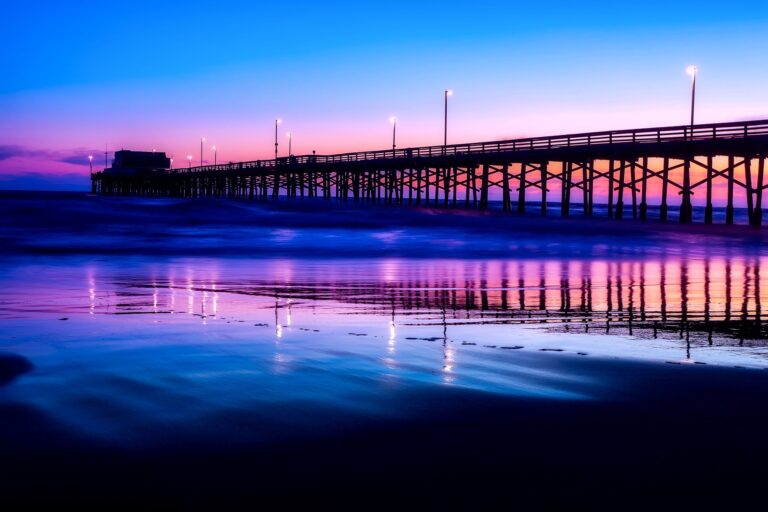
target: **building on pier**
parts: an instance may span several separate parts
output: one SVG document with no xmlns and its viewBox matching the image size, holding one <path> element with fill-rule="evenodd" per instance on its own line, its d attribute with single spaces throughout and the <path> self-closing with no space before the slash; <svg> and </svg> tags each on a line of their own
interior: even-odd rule
<svg viewBox="0 0 768 512">
<path fill-rule="evenodd" d="M 115 156 L 111 167 L 104 170 L 105 174 L 120 176 L 133 176 L 150 173 L 166 171 L 170 168 L 170 160 L 164 152 L 156 152 L 121 150 L 115 152 Z"/>
</svg>

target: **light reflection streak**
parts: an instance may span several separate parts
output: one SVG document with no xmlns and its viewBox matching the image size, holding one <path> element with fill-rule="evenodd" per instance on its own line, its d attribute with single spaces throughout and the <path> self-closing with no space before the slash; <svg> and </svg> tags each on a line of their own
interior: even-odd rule
<svg viewBox="0 0 768 512">
<path fill-rule="evenodd" d="M 96 297 L 95 290 L 95 280 L 92 274 L 90 272 L 88 277 L 89 289 L 89 314 L 92 315 L 95 313 L 95 301 Z"/>
</svg>

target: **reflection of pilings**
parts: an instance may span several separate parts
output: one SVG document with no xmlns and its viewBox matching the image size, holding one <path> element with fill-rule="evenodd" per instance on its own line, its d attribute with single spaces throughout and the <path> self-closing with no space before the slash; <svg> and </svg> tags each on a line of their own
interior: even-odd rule
<svg viewBox="0 0 768 512">
<path fill-rule="evenodd" d="M 143 305 L 156 314 L 173 311 L 176 289 L 187 296 L 187 311 L 205 319 L 216 315 L 218 299 L 222 294 L 269 295 L 273 300 L 275 326 L 279 336 L 282 330 L 279 313 L 281 307 L 286 310 L 285 326 L 290 325 L 291 306 L 296 299 L 329 300 L 385 306 L 387 313 L 400 308 L 406 311 L 440 310 L 443 323 L 459 319 L 498 323 L 545 322 L 553 325 L 565 324 L 604 325 L 608 330 L 630 328 L 635 332 L 646 327 L 659 333 L 673 328 L 683 337 L 695 332 L 720 333 L 745 339 L 766 339 L 761 304 L 760 259 L 714 259 L 708 258 L 700 261 L 556 262 L 539 261 L 476 265 L 475 271 L 467 274 L 464 266 L 454 274 L 446 274 L 433 278 L 415 277 L 383 284 L 375 282 L 310 281 L 297 285 L 263 283 L 246 286 L 240 284 L 224 286 L 210 280 L 197 282 L 190 278 L 180 286 L 160 282 L 155 278 L 147 285 L 148 294 Z M 733 277 L 741 281 L 734 289 Z M 200 305 L 194 304 L 195 296 L 201 299 Z M 167 303 L 170 308 L 157 307 Z"/>
</svg>

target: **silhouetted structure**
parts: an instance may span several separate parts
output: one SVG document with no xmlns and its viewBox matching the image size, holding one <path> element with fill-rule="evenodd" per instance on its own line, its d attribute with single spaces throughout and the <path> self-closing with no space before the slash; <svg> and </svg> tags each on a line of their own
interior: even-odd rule
<svg viewBox="0 0 768 512">
<path fill-rule="evenodd" d="M 309 155 L 181 169 L 144 174 L 125 175 L 107 172 L 93 174 L 93 193 L 190 197 L 228 197 L 253 200 L 303 197 L 378 202 L 386 204 L 487 209 L 492 191 L 499 190 L 504 211 L 526 212 L 526 201 L 538 200 L 540 213 L 546 215 L 552 189 L 559 193 L 560 215 L 569 217 L 572 205 L 580 203 L 583 216 L 592 216 L 596 189 L 605 192 L 608 218 L 623 219 L 627 214 L 627 201 L 631 201 L 631 217 L 645 220 L 654 195 L 660 220 L 667 221 L 669 195 L 675 191 L 680 197 L 679 221 L 692 222 L 692 196 L 697 188 L 705 188 L 705 223 L 713 221 L 713 187 L 719 180 L 727 186 L 726 224 L 733 223 L 736 190 L 741 191 L 752 225 L 761 225 L 765 159 L 768 152 L 768 120 L 600 132 L 511 140 L 371 151 L 330 155 Z"/>
<path fill-rule="evenodd" d="M 148 173 L 155 173 L 159 171 L 167 171 L 170 167 L 170 160 L 164 152 L 149 152 L 125 150 L 115 151 L 115 156 L 113 162 L 112 167 L 104 170 L 104 175 L 125 177 L 142 176 L 145 180 Z"/>
</svg>

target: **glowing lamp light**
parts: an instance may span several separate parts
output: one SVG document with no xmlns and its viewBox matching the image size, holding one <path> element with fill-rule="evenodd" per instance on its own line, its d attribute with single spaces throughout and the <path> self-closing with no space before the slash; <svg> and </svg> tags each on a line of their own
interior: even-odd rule
<svg viewBox="0 0 768 512">
<path fill-rule="evenodd" d="M 276 124 L 280 124 L 282 123 L 282 119 L 278 118 L 275 120 Z"/>
<path fill-rule="evenodd" d="M 191 163 L 192 158 L 192 157 L 193 156 L 189 155 L 188 154 L 187 158 Z"/>
<path fill-rule="evenodd" d="M 686 67 L 686 72 L 689 76 L 693 77 L 697 74 L 698 70 L 697 66 L 693 65 L 688 65 L 690 66 Z"/>
<path fill-rule="evenodd" d="M 92 156 L 94 155 L 88 155 L 88 158 L 90 162 L 92 162 L 94 157 Z"/>
<path fill-rule="evenodd" d="M 397 122 L 397 118 L 396 116 L 392 116 L 389 118 L 389 122 L 392 124 L 395 124 Z"/>
<path fill-rule="evenodd" d="M 445 92 L 446 95 L 448 96 L 452 96 L 453 94 L 453 90 L 449 89 L 448 88 Z"/>
</svg>

